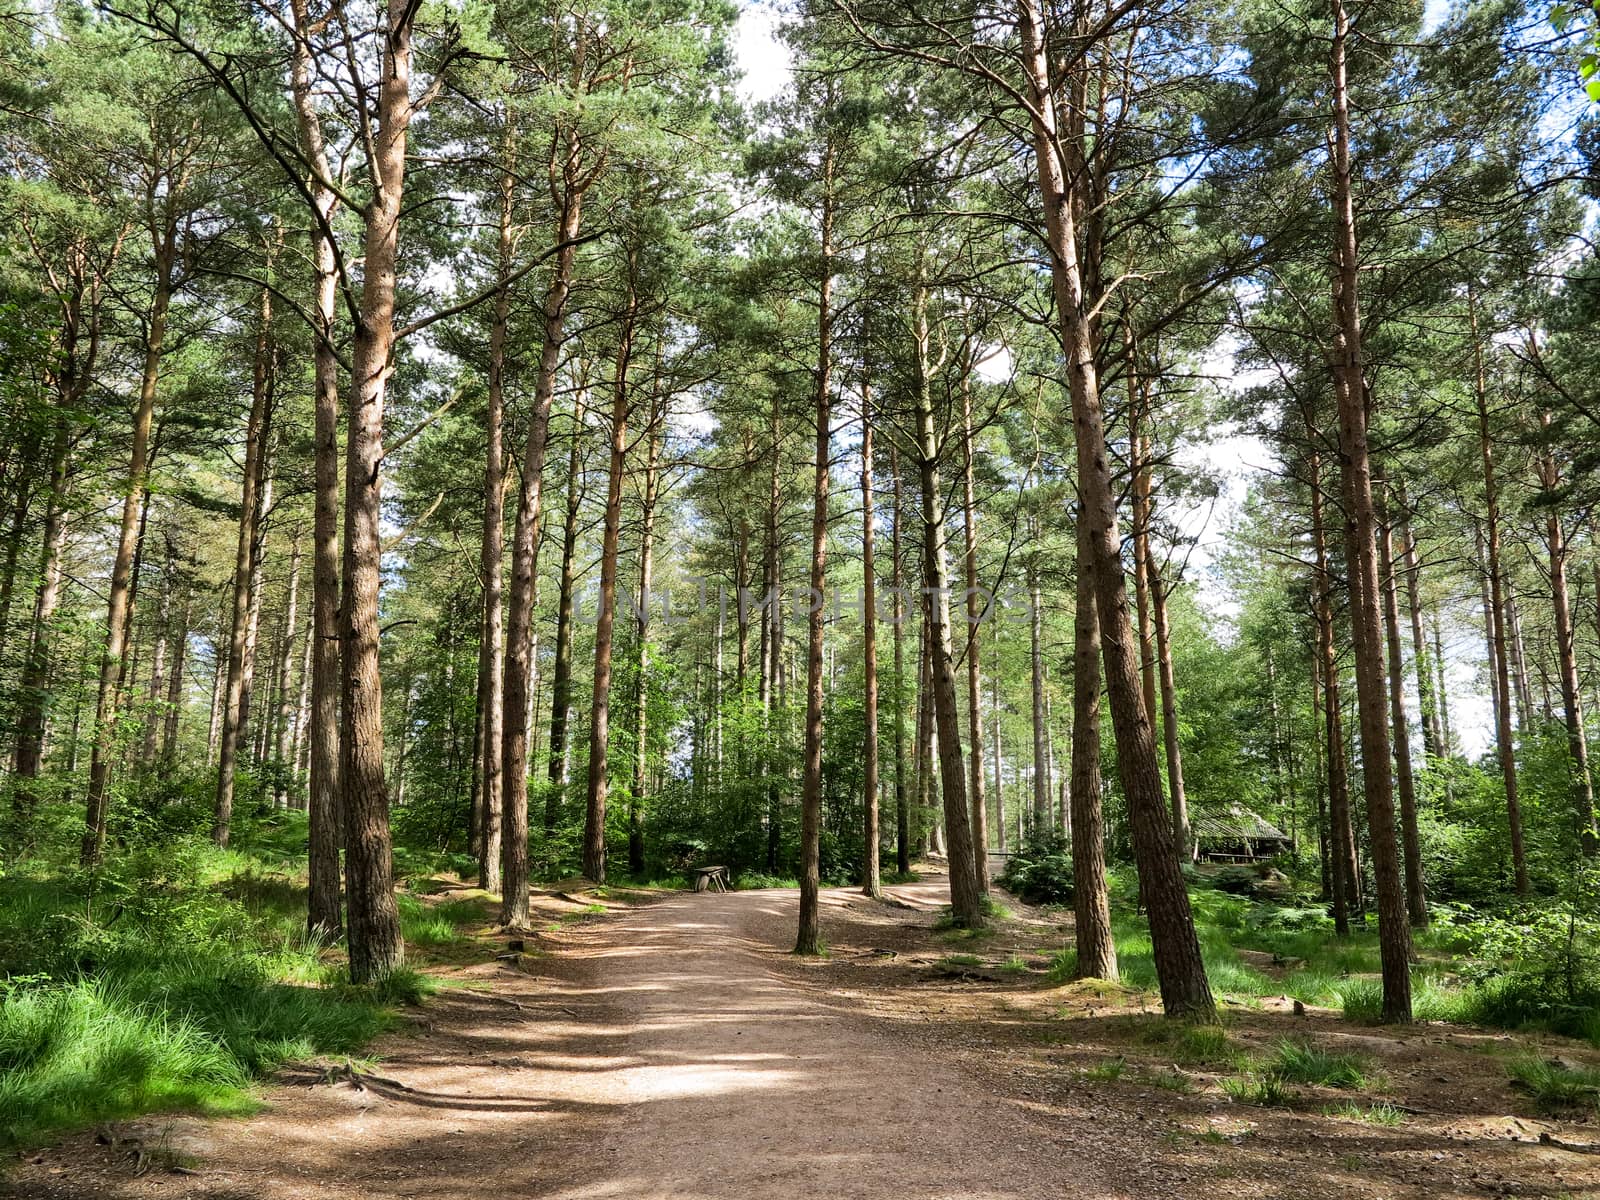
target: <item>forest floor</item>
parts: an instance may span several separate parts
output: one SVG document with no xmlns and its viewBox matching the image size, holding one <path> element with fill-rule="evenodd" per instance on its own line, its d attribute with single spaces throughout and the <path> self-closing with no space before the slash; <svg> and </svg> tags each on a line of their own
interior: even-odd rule
<svg viewBox="0 0 1600 1200">
<path fill-rule="evenodd" d="M 1600 1123 L 1541 1118 L 1507 1082 L 1506 1057 L 1530 1050 L 1580 1065 L 1597 1057 L 1582 1044 L 1427 1024 L 1394 1033 L 1359 1027 L 1316 1009 L 1296 1016 L 1289 1001 L 1228 1006 L 1226 1039 L 1189 1039 L 1149 1009 L 1151 999 L 1110 984 L 1052 984 L 1049 958 L 1070 936 L 1070 917 L 1023 908 L 978 938 L 937 927 L 945 880 L 932 875 L 874 902 L 846 889 L 823 892 L 827 958 L 792 957 L 795 892 L 536 894 L 536 926 L 519 955 L 490 928 L 430 956 L 441 991 L 374 1046 L 374 1059 L 306 1064 L 279 1075 L 256 1116 L 231 1121 L 160 1115 L 57 1139 L 4 1169 L 0 1197 L 260 1200 L 449 1199 L 504 1196 L 592 1200 L 793 1200 L 794 1196 L 987 1200 L 1136 1197 L 1600 1197 Z M 1293 1036 L 1368 1063 L 1359 1091 L 1298 1084 L 1273 1108 L 1238 1102 L 1224 1088 Z"/>
</svg>

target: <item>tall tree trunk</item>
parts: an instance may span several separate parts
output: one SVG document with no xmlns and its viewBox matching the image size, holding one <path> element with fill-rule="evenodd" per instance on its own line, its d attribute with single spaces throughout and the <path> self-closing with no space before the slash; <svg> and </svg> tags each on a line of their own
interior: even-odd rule
<svg viewBox="0 0 1600 1200">
<path fill-rule="evenodd" d="M 303 638 L 292 732 L 288 753 L 291 776 L 295 782 L 297 806 L 303 811 L 308 810 L 308 798 L 305 792 L 299 790 L 307 770 L 307 738 L 311 709 L 311 684 L 313 669 L 314 641 L 314 623 L 309 621 L 302 633 Z"/>
<path fill-rule="evenodd" d="M 1362 336 L 1357 289 L 1358 260 L 1352 185 L 1350 117 L 1346 76 L 1347 16 L 1343 0 L 1331 0 L 1333 35 L 1330 62 L 1334 124 L 1332 155 L 1336 263 L 1334 300 L 1338 329 L 1335 341 L 1335 391 L 1338 402 L 1347 552 L 1351 578 L 1351 622 L 1355 654 L 1364 787 L 1372 863 L 1376 885 L 1383 986 L 1382 1015 L 1387 1022 L 1411 1021 L 1410 938 L 1401 868 L 1394 835 L 1393 784 L 1389 771 L 1391 751 L 1385 703 L 1385 679 L 1375 521 L 1368 443 Z"/>
<path fill-rule="evenodd" d="M 910 805 L 906 780 L 904 704 L 906 693 L 905 689 L 903 636 L 905 622 L 908 617 L 904 601 L 901 523 L 903 508 L 903 492 L 897 447 L 890 441 L 890 469 L 893 498 L 891 537 L 891 561 L 893 601 L 894 741 L 894 770 L 897 872 L 902 878 L 909 873 L 911 857 Z"/>
<path fill-rule="evenodd" d="M 593 686 L 590 713 L 590 739 L 582 863 L 585 876 L 599 885 L 606 879 L 606 851 L 605 828 L 608 792 L 609 717 L 623 480 L 626 468 L 627 428 L 631 399 L 629 374 L 639 299 L 635 289 L 636 255 L 630 251 L 627 298 L 621 318 L 613 388 L 608 485 L 602 541 L 599 608 L 595 631 Z"/>
<path fill-rule="evenodd" d="M 1433 642 L 1433 663 L 1437 673 L 1436 694 L 1440 723 L 1441 745 L 1446 755 L 1452 754 L 1452 735 L 1450 719 L 1448 681 L 1443 648 L 1442 628 L 1437 608 L 1431 615 Z"/>
<path fill-rule="evenodd" d="M 1132 477 L 1132 503 L 1135 594 L 1139 645 L 1141 692 L 1146 710 L 1153 727 L 1157 710 L 1157 667 L 1151 611 L 1149 526 L 1151 521 L 1151 481 L 1148 463 L 1149 444 L 1142 430 L 1141 411 L 1143 400 L 1130 340 L 1128 369 L 1130 466 Z M 1182 853 L 1183 843 L 1178 841 L 1178 850 Z"/>
<path fill-rule="evenodd" d="M 300 536 L 298 530 L 292 539 L 288 580 L 281 636 L 279 640 L 276 684 L 277 708 L 272 747 L 274 808 L 287 808 L 293 765 L 287 750 L 293 709 L 290 686 L 298 624 L 298 598 L 300 571 Z"/>
<path fill-rule="evenodd" d="M 630 873 L 638 878 L 644 874 L 644 809 L 650 782 L 647 747 L 648 740 L 650 603 L 653 567 L 654 532 L 659 484 L 659 465 L 662 428 L 665 418 L 660 398 L 653 398 L 647 442 L 647 457 L 641 512 L 639 591 L 636 609 L 636 638 L 635 745 L 632 786 L 628 804 L 628 852 Z"/>
<path fill-rule="evenodd" d="M 1520 615 L 1515 588 L 1511 585 L 1508 574 L 1505 578 L 1504 611 L 1509 632 L 1513 685 L 1517 701 L 1518 729 L 1532 731 L 1536 729 L 1528 660 L 1522 635 Z"/>
<path fill-rule="evenodd" d="M 1490 689 L 1491 715 L 1491 724 L 1498 740 L 1499 716 L 1502 706 L 1502 694 L 1497 666 L 1499 656 L 1496 649 L 1494 607 L 1491 593 L 1486 551 L 1481 527 L 1474 527 L 1475 561 L 1480 579 L 1480 595 L 1484 637 L 1486 670 Z"/>
<path fill-rule="evenodd" d="M 340 782 L 340 642 L 339 451 L 338 446 L 339 400 L 338 355 L 333 341 L 339 281 L 338 259 L 330 228 L 339 201 L 327 182 L 331 179 L 323 129 L 313 93 L 314 54 L 311 43 L 312 23 L 307 0 L 290 0 L 295 35 L 291 71 L 291 87 L 302 148 L 314 173 L 309 187 L 315 215 L 312 222 L 315 380 L 312 653 L 308 804 L 308 934 L 313 938 L 336 938 L 342 926 L 340 854 L 343 822 Z"/>
<path fill-rule="evenodd" d="M 1146 557 L 1156 637 L 1158 668 L 1169 795 L 1176 847 L 1184 861 L 1194 858 L 1195 848 L 1190 823 L 1179 732 L 1175 680 L 1168 604 L 1169 592 L 1152 557 Z"/>
<path fill-rule="evenodd" d="M 241 746 L 246 745 L 246 734 L 251 734 L 251 760 L 254 766 L 260 766 L 261 755 L 259 743 L 254 735 L 263 723 L 259 719 L 252 726 L 251 719 L 255 690 L 256 665 L 260 646 L 261 617 L 265 593 L 263 583 L 267 527 L 266 517 L 273 504 L 272 494 L 273 486 L 272 441 L 263 442 L 263 449 L 257 464 L 257 511 L 253 526 L 253 541 L 250 548 L 248 589 L 249 603 L 246 623 L 236 741 Z M 269 413 L 273 404 L 269 397 Z"/>
<path fill-rule="evenodd" d="M 878 720 L 879 698 L 877 654 L 877 609 L 875 553 L 875 508 L 873 478 L 874 445 L 870 380 L 864 377 L 862 383 L 862 465 L 861 488 L 863 516 L 862 534 L 864 693 L 863 847 L 864 855 L 862 892 L 871 898 L 881 895 L 879 783 L 879 739 Z"/>
<path fill-rule="evenodd" d="M 273 398 L 268 361 L 270 355 L 272 306 L 271 292 L 262 289 L 255 342 L 252 402 L 247 420 L 240 510 L 235 547 L 232 608 L 229 629 L 226 683 L 219 740 L 219 765 L 215 792 L 213 840 L 220 848 L 228 845 L 233 807 L 238 754 L 245 715 L 245 680 L 251 612 L 256 598 L 252 583 L 257 576 L 258 525 L 262 509 L 260 489 L 264 475 L 262 464 L 270 434 Z"/>
<path fill-rule="evenodd" d="M 915 339 L 915 391 L 918 455 L 923 525 L 922 554 L 934 718 L 937 737 L 953 923 L 961 927 L 978 927 L 983 921 L 982 898 L 976 872 L 976 857 L 967 799 L 960 738 L 960 719 L 954 671 L 949 599 L 950 583 L 945 557 L 946 536 L 945 497 L 938 470 L 939 447 L 928 366 L 931 335 L 927 313 L 927 288 L 919 286 L 913 304 L 913 335 Z"/>
<path fill-rule="evenodd" d="M 986 618 L 985 605 L 980 599 L 977 569 L 977 509 L 974 492 L 972 408 L 970 363 L 964 362 L 960 384 L 962 409 L 964 571 L 968 628 L 966 644 L 968 707 L 968 755 L 976 881 L 980 894 L 989 892 L 987 808 L 984 785 L 984 766 L 981 697 L 981 622 Z"/>
<path fill-rule="evenodd" d="M 1315 561 L 1314 582 L 1319 664 L 1323 701 L 1324 731 L 1327 760 L 1328 819 L 1332 827 L 1329 840 L 1332 857 L 1329 871 L 1336 933 L 1342 937 L 1350 935 L 1350 910 L 1355 907 L 1356 877 L 1348 785 L 1340 719 L 1340 675 L 1335 646 L 1332 593 L 1334 584 L 1329 564 L 1319 455 L 1314 450 L 1309 457 L 1311 515 Z"/>
<path fill-rule="evenodd" d="M 1036 561 L 1031 558 L 1029 566 L 1031 717 L 1033 756 L 1032 823 L 1034 837 L 1042 836 L 1049 827 L 1050 802 L 1042 645 L 1042 601 Z"/>
<path fill-rule="evenodd" d="M 929 623 L 927 615 L 927 598 L 924 594 L 919 601 L 920 612 L 918 653 L 917 722 L 915 736 L 913 768 L 916 786 L 919 834 L 926 852 L 938 850 L 936 838 L 939 824 L 932 811 L 933 784 L 932 756 L 933 752 L 933 712 L 929 641 Z"/>
<path fill-rule="evenodd" d="M 1469 294 L 1470 322 L 1474 360 L 1474 391 L 1478 418 L 1480 455 L 1483 471 L 1485 498 L 1484 548 L 1486 555 L 1491 666 L 1494 682 L 1497 750 L 1503 778 L 1516 893 L 1520 896 L 1529 895 L 1530 887 L 1525 852 L 1513 734 L 1509 636 L 1501 561 L 1501 538 L 1498 491 L 1489 419 L 1486 381 L 1477 322 L 1475 297 Z"/>
<path fill-rule="evenodd" d="M 1408 917 L 1414 927 L 1425 928 L 1429 920 L 1424 884 L 1416 790 L 1411 758 L 1410 735 L 1404 701 L 1404 667 L 1398 609 L 1398 592 L 1392 548 L 1393 526 L 1385 523 L 1379 529 L 1380 572 L 1382 579 L 1385 636 L 1387 645 L 1389 698 L 1394 744 L 1394 758 L 1400 805 L 1400 823 L 1405 875 L 1405 895 Z"/>
<path fill-rule="evenodd" d="M 826 558 L 831 458 L 831 414 L 833 361 L 834 147 L 830 137 L 822 158 L 820 234 L 821 273 L 818 298 L 818 348 L 814 402 L 815 426 L 814 499 L 811 528 L 810 593 L 807 622 L 807 698 L 803 747 L 799 917 L 795 953 L 811 956 L 819 951 L 820 840 L 822 817 L 822 790 Z M 828 84 L 828 98 L 833 100 L 833 86 Z"/>
<path fill-rule="evenodd" d="M 742 512 L 738 518 L 735 539 L 733 590 L 735 597 L 736 661 L 736 688 L 742 702 L 749 668 L 750 615 L 745 595 L 749 580 L 751 531 L 749 517 Z M 752 456 L 748 437 L 743 448 L 746 459 Z M 741 735 L 741 766 L 743 748 Z"/>
<path fill-rule="evenodd" d="M 127 620 L 131 607 L 133 567 L 139 521 L 146 494 L 151 430 L 178 249 L 178 230 L 169 219 L 152 230 L 155 271 L 153 296 L 145 321 L 145 352 L 137 404 L 133 416 L 130 452 L 118 535 L 109 587 L 106 635 L 100 664 L 81 863 L 86 866 L 98 865 L 103 853 L 110 769 L 116 753 L 119 689 L 127 652 Z"/>
<path fill-rule="evenodd" d="M 574 271 L 577 237 L 580 229 L 583 193 L 565 182 L 575 169 L 579 147 L 575 136 L 568 136 L 565 162 L 551 165 L 551 188 L 561 199 L 555 233 L 557 251 L 542 307 L 541 354 L 524 457 L 513 546 L 512 583 L 507 613 L 502 749 L 502 923 L 512 927 L 525 926 L 529 920 L 528 805 L 527 769 L 529 692 L 533 671 L 533 607 L 543 471 L 548 445 L 549 418 L 565 334 L 565 320 Z"/>
<path fill-rule="evenodd" d="M 1416 540 L 1409 518 L 1409 507 L 1403 481 L 1397 481 L 1397 498 L 1402 512 L 1398 530 L 1401 548 L 1401 564 L 1405 578 L 1414 657 L 1414 664 L 1418 685 L 1419 708 L 1426 760 L 1445 756 L 1445 742 L 1440 728 L 1431 663 L 1424 632 L 1420 592 L 1420 570 Z"/>
<path fill-rule="evenodd" d="M 159 731 L 163 723 L 168 649 L 170 636 L 172 591 L 176 584 L 175 549 L 168 539 L 159 588 L 152 654 L 152 663 L 141 750 L 139 755 L 141 769 L 147 769 L 155 763 L 159 744 Z"/>
<path fill-rule="evenodd" d="M 781 835 L 781 797 L 778 765 L 781 759 L 780 739 L 773 710 L 777 699 L 781 651 L 781 606 L 779 595 L 782 564 L 779 528 L 781 505 L 781 459 L 782 431 L 781 389 L 773 389 L 769 419 L 771 450 L 763 571 L 764 599 L 760 614 L 762 623 L 760 647 L 761 680 L 759 693 L 765 742 L 764 767 L 768 780 L 766 867 L 769 874 L 777 872 Z"/>
<path fill-rule="evenodd" d="M 17 566 L 21 553 L 25 530 L 34 494 L 33 473 L 37 467 L 38 440 L 35 436 L 19 455 L 16 464 L 17 481 L 10 521 L 4 537 L 4 556 L 0 563 L 0 659 L 4 658 L 7 638 L 10 630 L 10 618 L 17 577 Z"/>
<path fill-rule="evenodd" d="M 1567 578 L 1568 545 L 1559 510 L 1553 502 L 1547 508 L 1546 541 L 1549 558 L 1555 633 L 1564 721 L 1568 737 L 1568 751 L 1576 821 L 1582 852 L 1592 859 L 1600 850 L 1596 835 L 1593 785 L 1588 762 L 1586 735 L 1580 697 L 1575 648 L 1575 638 Z M 1547 449 L 1540 459 L 1540 483 L 1544 490 L 1554 496 L 1562 482 L 1553 452 Z M 1548 433 L 1551 416 L 1543 412 L 1540 426 Z"/>
<path fill-rule="evenodd" d="M 1003 755 L 1002 734 L 1001 660 L 998 633 L 993 640 L 994 658 L 991 676 L 991 708 L 993 716 L 993 753 L 994 787 L 997 849 L 1003 855 L 1008 851 L 1008 833 L 1002 770 Z"/>
<path fill-rule="evenodd" d="M 1078 577 L 1075 586 L 1074 661 L 1074 693 L 1069 792 L 1072 830 L 1071 849 L 1073 866 L 1076 960 L 1075 977 L 1117 980 L 1119 967 L 1111 925 L 1104 845 L 1104 825 L 1100 763 L 1100 689 L 1102 652 L 1096 602 L 1088 565 L 1093 549 L 1089 541 L 1088 524 L 1080 519 L 1077 524 Z"/>
<path fill-rule="evenodd" d="M 546 833 L 553 831 L 557 825 L 568 779 L 569 748 L 568 741 L 572 696 L 572 656 L 575 626 L 576 556 L 579 514 L 584 492 L 582 449 L 586 415 L 584 393 L 580 390 L 575 400 L 574 425 L 568 456 L 567 491 L 563 523 L 558 586 L 557 628 L 552 681 L 552 702 L 547 772 L 548 782 L 543 820 Z"/>
<path fill-rule="evenodd" d="M 410 94 L 412 22 L 417 8 L 406 0 L 388 0 L 382 75 L 378 86 L 373 195 L 366 212 L 360 315 L 352 339 L 352 392 L 347 428 L 341 629 L 343 650 L 341 775 L 346 857 L 347 931 L 352 982 L 362 983 L 384 978 L 402 963 L 404 953 L 394 892 L 387 789 L 384 776 L 382 701 L 378 618 L 381 577 L 381 483 L 384 406 L 394 344 L 396 273 L 408 128 L 414 111 Z"/>
<path fill-rule="evenodd" d="M 1323 766 L 1322 741 L 1315 731 L 1323 722 L 1322 699 L 1322 657 L 1320 651 L 1320 623 L 1319 619 L 1318 652 L 1312 656 L 1312 688 L 1311 701 L 1313 764 L 1317 809 L 1316 822 L 1319 850 L 1319 870 L 1322 899 L 1336 903 L 1336 907 L 1342 906 L 1342 889 L 1336 885 L 1336 857 L 1334 853 L 1327 804 L 1329 790 Z M 1348 930 L 1348 919 L 1344 926 Z"/>
<path fill-rule="evenodd" d="M 493 894 L 501 891 L 501 816 L 503 785 L 504 673 L 505 661 L 503 587 L 505 481 L 504 432 L 505 349 L 510 317 L 510 274 L 513 249 L 512 215 L 515 196 L 515 126 L 508 112 L 502 148 L 496 264 L 498 284 L 491 314 L 485 423 L 486 438 L 479 570 L 482 601 L 476 699 L 476 721 L 478 873 L 480 887 Z"/>
<path fill-rule="evenodd" d="M 1081 521 L 1087 525 L 1089 575 L 1094 584 L 1106 678 L 1115 732 L 1119 773 L 1127 803 L 1141 888 L 1148 910 L 1154 959 L 1166 1014 L 1212 1021 L 1216 1014 L 1162 795 L 1152 727 L 1142 701 L 1138 655 L 1127 598 L 1114 489 L 1110 473 L 1088 301 L 1085 294 L 1078 247 L 1079 192 L 1069 191 L 1068 173 L 1063 162 L 1043 19 L 1038 0 L 1019 0 L 1017 25 L 1029 100 L 1038 181 L 1043 203 L 1057 313 L 1066 361 L 1076 439 Z M 1076 161 L 1083 162 L 1081 129 L 1073 141 Z"/>
<path fill-rule="evenodd" d="M 62 575 L 62 553 L 67 523 L 65 495 L 70 458 L 70 430 L 65 414 L 58 414 L 52 447 L 50 483 L 41 536 L 40 565 L 26 655 L 18 686 L 19 707 L 13 761 L 15 778 L 15 807 L 24 817 L 32 814 L 37 802 L 35 786 L 42 764 L 46 718 L 49 706 L 49 683 L 52 670 L 52 624 L 59 601 Z"/>
<path fill-rule="evenodd" d="M 226 616 L 231 607 L 231 600 L 218 621 L 218 632 L 210 639 L 212 650 L 212 678 L 207 737 L 207 767 L 216 761 L 218 743 L 220 739 L 221 715 L 226 689 L 227 662 L 226 653 L 222 643 L 222 634 L 227 626 Z"/>
<path fill-rule="evenodd" d="M 159 756 L 162 763 L 170 766 L 176 754 L 183 705 L 184 681 L 192 606 L 192 586 L 185 581 L 175 637 L 173 641 L 172 660 L 167 679 L 167 691 Z"/>
</svg>

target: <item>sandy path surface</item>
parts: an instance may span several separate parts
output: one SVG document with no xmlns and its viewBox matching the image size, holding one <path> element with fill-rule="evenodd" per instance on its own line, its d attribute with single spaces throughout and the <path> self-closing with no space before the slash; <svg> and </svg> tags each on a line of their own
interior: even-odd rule
<svg viewBox="0 0 1600 1200">
<path fill-rule="evenodd" d="M 148 1118 L 91 1151 L 69 1142 L 24 1164 L 0 1193 L 18 1196 L 188 1197 L 329 1200 L 371 1196 L 440 1200 L 486 1196 L 637 1200 L 916 1197 L 920 1200 L 1000 1200 L 1121 1195 L 1096 1181 L 1086 1155 L 1093 1132 L 1033 1118 L 1025 1107 L 999 1100 L 959 1068 L 808 982 L 805 969 L 789 956 L 797 899 L 793 891 L 684 895 L 562 931 L 552 951 L 511 964 L 484 964 L 462 973 L 470 989 L 444 990 L 413 1027 L 381 1044 L 382 1061 L 360 1082 L 312 1074 L 269 1092 L 267 1110 L 244 1121 Z M 132 1173 L 142 1152 L 158 1163 L 168 1148 L 193 1158 L 196 1174 Z M 926 910 L 943 901 L 940 882 L 895 889 L 904 904 Z M 826 908 L 877 906 L 850 892 L 825 892 Z"/>
</svg>

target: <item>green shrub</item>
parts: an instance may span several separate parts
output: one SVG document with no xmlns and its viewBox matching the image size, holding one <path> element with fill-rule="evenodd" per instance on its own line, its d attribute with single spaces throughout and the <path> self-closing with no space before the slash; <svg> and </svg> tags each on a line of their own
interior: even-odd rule
<svg viewBox="0 0 1600 1200">
<path fill-rule="evenodd" d="M 1002 887 L 1030 903 L 1063 905 L 1072 904 L 1074 893 L 1074 879 L 1069 841 L 1059 831 L 1050 830 L 1030 837 L 1007 861 L 1006 869 L 997 881 Z"/>
</svg>

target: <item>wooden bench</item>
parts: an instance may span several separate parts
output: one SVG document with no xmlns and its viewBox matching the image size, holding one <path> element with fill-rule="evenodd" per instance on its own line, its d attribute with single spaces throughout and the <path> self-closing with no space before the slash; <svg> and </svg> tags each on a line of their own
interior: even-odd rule
<svg viewBox="0 0 1600 1200">
<path fill-rule="evenodd" d="M 716 891 L 721 892 L 728 892 L 730 883 L 728 868 L 723 865 L 712 865 L 696 869 L 693 887 L 694 892 Z"/>
</svg>

